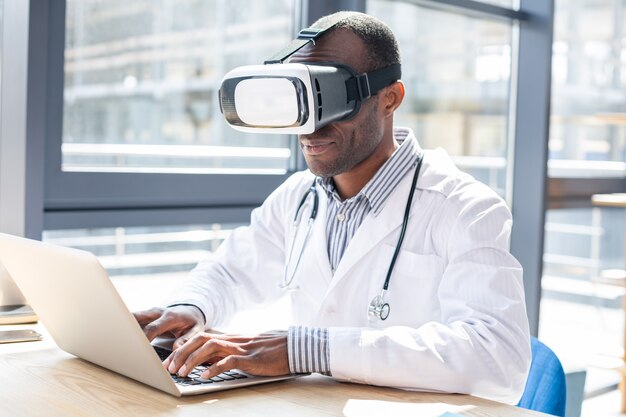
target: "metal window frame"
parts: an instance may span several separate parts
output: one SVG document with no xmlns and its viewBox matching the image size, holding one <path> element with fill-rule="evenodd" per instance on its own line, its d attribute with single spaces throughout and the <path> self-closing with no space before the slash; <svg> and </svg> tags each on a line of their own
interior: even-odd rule
<svg viewBox="0 0 626 417">
<path fill-rule="evenodd" d="M 38 72 L 35 68 L 45 60 L 45 49 L 38 54 L 29 46 L 40 41 L 46 34 L 46 19 L 41 18 L 47 13 L 47 3 L 35 8 L 27 1 L 3 1 L 2 43 L 0 64 L 2 77 L 2 87 L 0 91 L 0 108 L 2 112 L 2 119 L 0 135 L 0 231 L 37 239 L 41 236 L 43 204 L 43 125 L 38 118 L 42 115 L 43 99 L 41 95 L 42 84 L 46 82 L 45 73 Z"/>
<path fill-rule="evenodd" d="M 513 144 L 512 184 L 511 207 L 514 219 L 511 240 L 511 250 L 524 268 L 524 285 L 527 311 L 532 335 L 538 336 L 541 293 L 541 282 L 543 267 L 544 227 L 546 204 L 546 189 L 551 90 L 551 72 L 554 8 L 554 0 L 520 0 L 520 11 L 528 16 L 527 20 L 520 21 L 517 31 L 517 56 L 515 95 L 511 102 L 513 115 L 511 128 Z"/>
</svg>

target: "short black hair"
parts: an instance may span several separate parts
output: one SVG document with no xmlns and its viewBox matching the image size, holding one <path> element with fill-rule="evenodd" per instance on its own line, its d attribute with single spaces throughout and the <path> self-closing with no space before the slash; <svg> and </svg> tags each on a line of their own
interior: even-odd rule
<svg viewBox="0 0 626 417">
<path fill-rule="evenodd" d="M 371 71 L 400 63 L 400 54 L 398 44 L 394 34 L 388 26 L 379 20 L 369 15 L 362 13 L 350 11 L 341 11 L 333 14 L 322 17 L 315 22 L 311 27 L 318 27 L 324 24 L 336 23 L 329 32 L 339 29 L 346 29 L 357 35 L 364 43 L 368 52 L 369 58 L 369 62 L 365 63 L 368 71 Z"/>
</svg>

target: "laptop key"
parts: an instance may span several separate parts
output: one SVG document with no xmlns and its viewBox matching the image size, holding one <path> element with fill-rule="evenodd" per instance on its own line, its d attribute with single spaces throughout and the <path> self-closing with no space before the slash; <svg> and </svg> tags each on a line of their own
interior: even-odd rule
<svg viewBox="0 0 626 417">
<path fill-rule="evenodd" d="M 226 373 L 222 373 L 217 376 L 225 380 L 235 380 L 235 378 L 233 376 L 225 374 Z"/>
<path fill-rule="evenodd" d="M 247 376 L 235 371 L 227 371 L 223 373 L 230 376 L 231 376 L 236 379 L 248 378 L 247 377 Z"/>
</svg>

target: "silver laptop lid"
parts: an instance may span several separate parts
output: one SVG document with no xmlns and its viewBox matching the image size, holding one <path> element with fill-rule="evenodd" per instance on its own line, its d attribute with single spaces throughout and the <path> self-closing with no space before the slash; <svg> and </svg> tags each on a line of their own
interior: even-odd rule
<svg viewBox="0 0 626 417">
<path fill-rule="evenodd" d="M 0 233 L 0 260 L 9 272 L 60 348 L 76 356 L 174 395 L 181 395 L 133 316 L 129 311 L 110 280 L 107 273 L 93 254 L 85 251 L 52 245 Z"/>
</svg>

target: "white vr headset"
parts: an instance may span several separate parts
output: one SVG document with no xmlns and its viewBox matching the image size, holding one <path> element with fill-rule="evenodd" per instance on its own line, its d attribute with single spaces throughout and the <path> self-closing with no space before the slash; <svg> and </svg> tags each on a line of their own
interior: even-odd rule
<svg viewBox="0 0 626 417">
<path fill-rule="evenodd" d="M 264 133 L 301 134 L 310 134 L 332 122 L 349 119 L 358 113 L 362 101 L 375 94 L 383 88 L 400 79 L 401 75 L 400 63 L 367 73 L 357 74 L 351 67 L 336 63 L 283 63 L 287 58 L 310 42 L 313 42 L 334 25 L 328 27 L 303 29 L 292 43 L 263 64 L 239 67 L 227 73 L 223 79 L 219 92 L 220 109 L 229 125 L 238 131 Z"/>
</svg>

